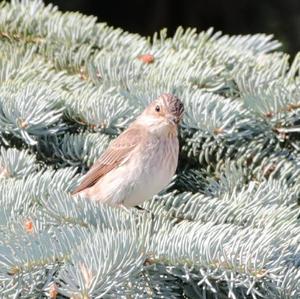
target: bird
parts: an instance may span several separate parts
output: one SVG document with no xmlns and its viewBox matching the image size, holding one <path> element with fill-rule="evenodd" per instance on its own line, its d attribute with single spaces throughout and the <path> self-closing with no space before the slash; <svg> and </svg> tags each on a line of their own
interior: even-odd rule
<svg viewBox="0 0 300 299">
<path fill-rule="evenodd" d="M 128 208 L 135 207 L 150 199 L 166 187 L 171 181 L 176 171 L 178 162 L 179 151 L 178 128 L 179 124 L 183 117 L 184 111 L 184 107 L 182 102 L 177 96 L 168 93 L 164 93 L 148 104 L 144 111 L 115 139 L 111 142 L 107 148 L 84 176 L 81 182 L 72 193 L 72 195 L 79 195 L 91 200 L 98 201 L 109 205 L 115 207 L 123 208 L 128 211 Z"/>
</svg>

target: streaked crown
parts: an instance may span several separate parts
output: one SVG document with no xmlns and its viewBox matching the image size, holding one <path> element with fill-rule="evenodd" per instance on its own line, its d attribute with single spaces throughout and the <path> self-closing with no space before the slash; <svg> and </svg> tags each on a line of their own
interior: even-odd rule
<svg viewBox="0 0 300 299">
<path fill-rule="evenodd" d="M 163 101 L 165 108 L 166 106 L 169 112 L 170 113 L 175 116 L 179 119 L 182 117 L 184 110 L 184 106 L 180 99 L 176 96 L 171 94 L 165 93 L 158 97 Z"/>
<path fill-rule="evenodd" d="M 165 93 L 160 95 L 160 96 L 150 103 L 141 115 L 145 116 L 148 115 L 156 125 L 158 124 L 157 120 L 160 120 L 162 124 L 174 125 L 178 125 L 183 115 L 184 111 L 184 107 L 182 101 L 176 96 L 171 94 Z M 148 121 L 149 124 L 149 118 Z"/>
</svg>

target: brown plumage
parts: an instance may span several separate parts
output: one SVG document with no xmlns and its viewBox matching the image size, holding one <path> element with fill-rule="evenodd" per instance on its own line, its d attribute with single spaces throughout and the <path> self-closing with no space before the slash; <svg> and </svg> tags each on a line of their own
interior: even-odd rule
<svg viewBox="0 0 300 299">
<path fill-rule="evenodd" d="M 177 134 L 177 126 L 183 114 L 183 106 L 180 100 L 175 96 L 168 94 L 163 94 L 157 99 L 149 104 L 142 114 L 121 134 L 110 144 L 106 150 L 87 173 L 78 187 L 74 190 L 73 194 L 80 194 L 85 197 L 107 203 L 113 206 L 133 206 L 139 204 L 155 195 L 169 183 L 176 170 L 179 150 Z"/>
<path fill-rule="evenodd" d="M 144 139 L 145 132 L 142 127 L 136 126 L 135 127 L 129 128 L 121 134 L 113 141 L 99 159 L 98 159 L 85 176 L 80 185 L 74 190 L 73 194 L 79 193 L 83 190 L 92 186 L 103 176 L 113 169 L 119 166 L 126 158 L 129 154 L 136 146 L 143 137 Z"/>
</svg>

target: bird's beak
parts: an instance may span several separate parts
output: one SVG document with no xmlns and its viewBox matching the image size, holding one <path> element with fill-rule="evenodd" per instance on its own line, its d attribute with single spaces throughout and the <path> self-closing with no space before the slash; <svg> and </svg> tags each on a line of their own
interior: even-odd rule
<svg viewBox="0 0 300 299">
<path fill-rule="evenodd" d="M 167 120 L 169 124 L 174 125 L 178 125 L 180 120 L 181 119 L 175 116 L 170 114 L 171 115 L 167 115 Z"/>
</svg>

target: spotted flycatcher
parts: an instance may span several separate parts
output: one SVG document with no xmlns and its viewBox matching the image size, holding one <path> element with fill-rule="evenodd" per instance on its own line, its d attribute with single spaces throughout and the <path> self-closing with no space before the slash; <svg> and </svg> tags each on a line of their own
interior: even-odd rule
<svg viewBox="0 0 300 299">
<path fill-rule="evenodd" d="M 139 205 L 159 192 L 168 185 L 175 173 L 177 167 L 179 150 L 178 133 L 178 125 L 183 115 L 184 108 L 182 103 L 176 96 L 169 94 L 163 94 L 148 105 L 141 115 L 121 134 L 112 142 L 87 173 L 80 184 L 72 194 L 80 194 L 87 198 L 109 204 L 110 206 L 129 207 Z"/>
</svg>

